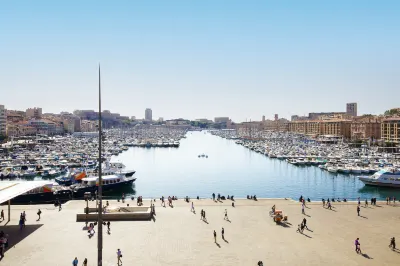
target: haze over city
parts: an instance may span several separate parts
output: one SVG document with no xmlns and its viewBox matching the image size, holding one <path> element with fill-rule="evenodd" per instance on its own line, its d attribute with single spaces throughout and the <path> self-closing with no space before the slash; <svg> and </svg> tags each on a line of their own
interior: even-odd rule
<svg viewBox="0 0 400 266">
<path fill-rule="evenodd" d="M 0 28 L 2 35 L 0 54 L 0 76 L 1 102 L 9 109 L 24 110 L 29 107 L 40 106 L 46 112 L 72 111 L 76 109 L 97 109 L 97 65 L 102 65 L 103 108 L 129 116 L 143 117 L 145 108 L 153 108 L 153 117 L 197 119 L 205 117 L 230 116 L 234 121 L 259 120 L 264 114 L 271 120 L 275 113 L 287 118 L 295 114 L 304 115 L 310 112 L 345 111 L 345 102 L 358 102 L 359 114 L 367 113 L 378 114 L 398 105 L 400 76 L 398 72 L 400 38 L 397 33 L 399 22 L 399 2 L 343 1 L 250 1 L 121 1 L 117 3 L 106 1 L 20 1 L 16 2 L 3 2 L 0 11 Z"/>
</svg>

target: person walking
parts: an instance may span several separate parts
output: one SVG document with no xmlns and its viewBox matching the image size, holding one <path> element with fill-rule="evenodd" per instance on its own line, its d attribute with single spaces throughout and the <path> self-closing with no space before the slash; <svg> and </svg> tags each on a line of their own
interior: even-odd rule
<svg viewBox="0 0 400 266">
<path fill-rule="evenodd" d="M 59 209 L 60 212 L 62 210 L 62 206 L 61 201 L 58 201 Z"/>
<path fill-rule="evenodd" d="M 87 266 L 87 258 L 85 258 L 83 262 L 82 266 Z"/>
<path fill-rule="evenodd" d="M 395 237 L 392 237 L 390 241 L 389 249 L 390 248 L 392 248 L 394 251 L 396 248 Z"/>
<path fill-rule="evenodd" d="M 5 218 L 4 217 L 4 210 L 1 210 L 1 218 L 3 222 Z"/>
<path fill-rule="evenodd" d="M 215 201 L 215 193 L 212 194 L 213 201 Z"/>
<path fill-rule="evenodd" d="M 117 252 L 117 265 L 120 265 L 120 262 L 122 265 L 122 259 L 121 261 L 122 255 L 122 253 L 120 249 L 118 249 Z"/>
<path fill-rule="evenodd" d="M 227 209 L 225 209 L 224 220 L 230 221 L 229 220 L 227 213 Z"/>
<path fill-rule="evenodd" d="M 195 213 L 194 204 L 193 200 L 191 203 L 191 212 Z"/>
<path fill-rule="evenodd" d="M 389 204 L 389 197 L 386 197 L 387 205 Z"/>
<path fill-rule="evenodd" d="M 221 235 L 223 240 L 225 240 L 224 235 L 224 229 L 222 226 Z"/>
<path fill-rule="evenodd" d="M 325 207 L 325 199 L 322 199 L 323 207 Z"/>
<path fill-rule="evenodd" d="M 108 220 L 107 225 L 108 234 L 110 234 L 110 220 L 109 222 Z"/>
<path fill-rule="evenodd" d="M 328 202 L 328 207 L 327 208 L 331 210 L 332 210 L 332 206 L 330 202 Z"/>
<path fill-rule="evenodd" d="M 72 263 L 73 266 L 78 266 L 78 260 L 76 256 Z"/>
<path fill-rule="evenodd" d="M 368 201 L 369 200 L 365 199 L 365 208 L 369 207 L 368 206 Z"/>
<path fill-rule="evenodd" d="M 215 229 L 213 233 L 215 243 L 217 243 L 216 239 L 217 235 Z"/>
<path fill-rule="evenodd" d="M 36 221 L 40 221 L 41 217 L 40 218 L 41 212 L 41 211 L 39 208 L 37 213 L 38 217 L 38 220 Z"/>
<path fill-rule="evenodd" d="M 356 249 L 355 248 L 356 253 L 361 253 L 360 244 L 359 239 L 358 237 L 355 241 L 355 247 Z"/>
<path fill-rule="evenodd" d="M 203 209 L 201 209 L 201 219 L 199 220 L 203 220 Z"/>
<path fill-rule="evenodd" d="M 203 212 L 203 221 L 207 222 L 205 209 Z"/>
<path fill-rule="evenodd" d="M 303 202 L 302 207 L 302 214 L 305 214 L 305 206 Z"/>
<path fill-rule="evenodd" d="M 359 217 L 360 215 L 360 206 L 357 206 L 357 211 Z"/>
<path fill-rule="evenodd" d="M 26 214 L 24 210 L 22 214 L 23 227 L 26 227 Z"/>
<path fill-rule="evenodd" d="M 304 218 L 302 222 L 303 226 L 306 228 L 307 228 L 308 231 L 308 228 L 306 224 L 307 222 L 306 218 Z"/>
</svg>

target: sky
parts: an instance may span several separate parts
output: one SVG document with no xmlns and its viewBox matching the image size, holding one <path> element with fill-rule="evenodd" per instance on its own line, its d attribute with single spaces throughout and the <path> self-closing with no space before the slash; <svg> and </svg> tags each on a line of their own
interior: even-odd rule
<svg viewBox="0 0 400 266">
<path fill-rule="evenodd" d="M 347 102 L 357 102 L 360 114 L 379 114 L 390 108 L 400 107 L 400 1 L 339 0 L 331 1 L 237 1 L 233 0 L 171 1 L 23 1 L 0 1 L 0 103 L 12 110 L 24 110 L 30 107 L 42 107 L 45 114 L 80 109 L 98 109 L 98 65 L 101 64 L 102 108 L 128 116 L 144 117 L 145 108 L 153 108 L 153 118 L 211 118 L 228 115 L 233 121 L 260 120 L 263 115 L 272 120 L 274 114 L 288 118 L 292 115 L 306 115 L 311 112 L 345 111 Z"/>
</svg>

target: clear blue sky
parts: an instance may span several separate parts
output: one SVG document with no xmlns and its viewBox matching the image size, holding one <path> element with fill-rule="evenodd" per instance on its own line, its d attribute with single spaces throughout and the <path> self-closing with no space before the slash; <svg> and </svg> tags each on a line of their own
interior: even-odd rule
<svg viewBox="0 0 400 266">
<path fill-rule="evenodd" d="M 293 114 L 303 115 L 315 111 L 344 111 L 346 102 L 358 102 L 360 113 L 381 113 L 389 108 L 400 107 L 400 1 L 232 1 L 190 1 L 0 1 L 0 103 L 11 109 L 24 109 L 35 106 L 42 107 L 45 113 L 97 108 L 97 64 L 102 63 L 103 108 L 129 116 L 144 117 L 144 108 L 152 108 L 154 117 L 174 118 L 178 117 L 195 118 L 229 116 L 236 122 L 247 119 L 260 120 L 262 115 L 272 118 L 275 113 L 288 118 Z"/>
</svg>

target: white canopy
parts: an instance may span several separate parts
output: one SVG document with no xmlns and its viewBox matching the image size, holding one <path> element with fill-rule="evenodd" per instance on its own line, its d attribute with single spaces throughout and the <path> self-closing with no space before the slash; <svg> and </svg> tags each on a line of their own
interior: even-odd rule
<svg viewBox="0 0 400 266">
<path fill-rule="evenodd" d="M 8 181 L 1 181 L 0 184 L 0 204 L 12 199 L 20 195 L 36 188 L 38 188 L 44 186 L 50 182 L 48 181 L 14 181 L 16 182 Z"/>
</svg>

